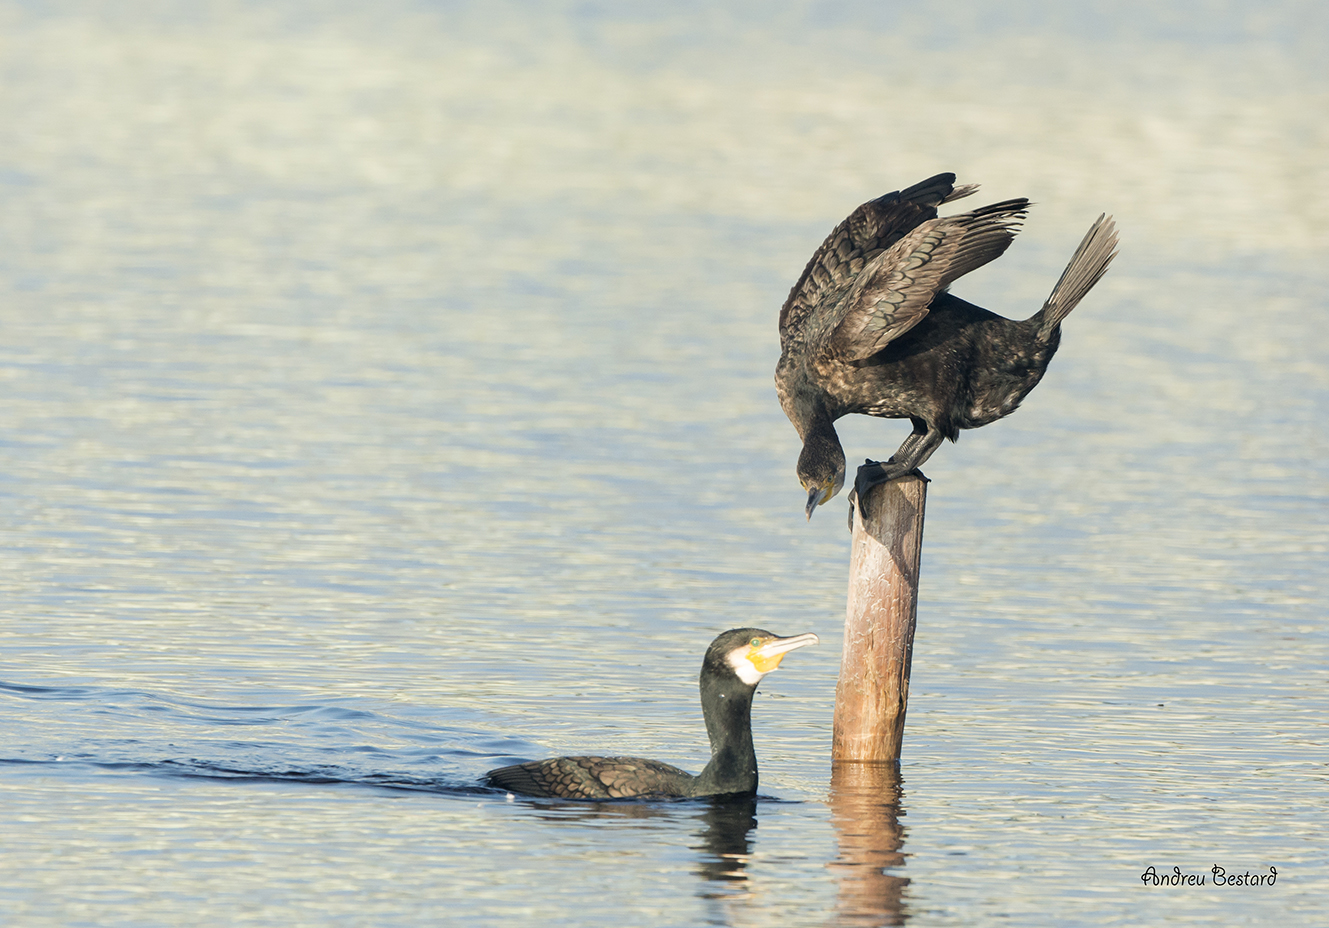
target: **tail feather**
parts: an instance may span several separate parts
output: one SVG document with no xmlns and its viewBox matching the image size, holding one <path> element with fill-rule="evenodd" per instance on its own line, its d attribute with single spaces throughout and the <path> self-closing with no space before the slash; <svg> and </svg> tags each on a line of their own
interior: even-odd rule
<svg viewBox="0 0 1329 928">
<path fill-rule="evenodd" d="M 946 196 L 942 202 L 949 202 L 972 195 L 979 189 L 980 184 L 964 184 L 962 185 L 956 185 L 950 194 Z"/>
<path fill-rule="evenodd" d="M 1083 239 L 1043 307 L 1033 318 L 1038 324 L 1038 339 L 1046 342 L 1057 327 L 1104 274 L 1116 254 L 1117 236 L 1114 221 L 1105 214 L 1100 216 Z"/>
</svg>

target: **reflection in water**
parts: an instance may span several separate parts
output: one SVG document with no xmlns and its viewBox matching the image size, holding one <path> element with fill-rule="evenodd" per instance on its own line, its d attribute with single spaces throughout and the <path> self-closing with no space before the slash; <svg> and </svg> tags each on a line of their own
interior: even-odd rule
<svg viewBox="0 0 1329 928">
<path fill-rule="evenodd" d="M 694 834 L 701 842 L 690 847 L 699 852 L 700 862 L 697 873 L 708 881 L 741 882 L 748 878 L 745 872 L 751 849 L 750 832 L 757 826 L 755 797 L 739 796 L 735 797 L 717 797 L 707 800 L 667 800 L 581 801 L 525 799 L 540 810 L 536 816 L 549 820 L 583 822 L 603 819 L 676 820 L 679 809 L 701 806 L 702 812 L 695 817 L 703 824 Z M 702 891 L 702 897 L 711 895 Z"/>
<path fill-rule="evenodd" d="M 676 806 L 689 800 L 654 799 L 650 800 L 633 799 L 619 800 L 571 800 L 559 798 L 529 797 L 519 797 L 518 801 L 529 805 L 536 810 L 535 817 L 543 821 L 589 823 L 610 820 L 635 820 L 646 822 L 657 820 L 667 822 L 676 817 Z"/>
<path fill-rule="evenodd" d="M 710 881 L 723 881 L 735 884 L 745 882 L 748 878 L 746 870 L 751 848 L 750 833 L 756 826 L 756 801 L 751 796 L 713 799 L 700 817 L 705 827 L 695 834 L 702 839 L 702 844 L 693 848 L 702 852 L 697 874 Z M 700 895 L 705 898 L 714 897 L 717 893 L 703 889 Z"/>
<path fill-rule="evenodd" d="M 904 829 L 899 820 L 904 814 L 901 805 L 902 789 L 899 768 L 897 763 L 840 762 L 833 765 L 829 798 L 832 819 L 839 841 L 839 857 L 828 865 L 838 877 L 837 924 L 903 925 L 908 918 L 902 896 L 909 879 L 885 871 L 904 866 Z"/>
<path fill-rule="evenodd" d="M 735 912 L 728 909 L 731 903 L 752 898 L 747 869 L 751 858 L 750 832 L 757 826 L 755 797 L 716 797 L 708 800 L 671 800 L 590 802 L 535 799 L 523 800 L 538 808 L 537 817 L 550 821 L 583 822 L 610 819 L 660 820 L 664 824 L 678 819 L 679 810 L 700 807 L 702 811 L 694 817 L 701 825 L 692 835 L 701 841 L 689 845 L 697 855 L 696 874 L 704 880 L 695 894 L 710 908 L 707 924 L 733 924 Z"/>
<path fill-rule="evenodd" d="M 703 826 L 693 834 L 702 841 L 691 846 L 698 854 L 697 874 L 704 880 L 695 893 L 707 910 L 706 924 L 733 925 L 748 922 L 752 913 L 747 911 L 754 895 L 748 871 L 752 845 L 750 834 L 756 826 L 756 800 L 752 797 L 713 798 L 698 818 Z"/>
</svg>

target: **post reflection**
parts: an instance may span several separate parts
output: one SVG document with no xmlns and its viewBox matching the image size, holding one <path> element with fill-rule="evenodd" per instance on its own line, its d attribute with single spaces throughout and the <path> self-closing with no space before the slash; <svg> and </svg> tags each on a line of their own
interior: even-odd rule
<svg viewBox="0 0 1329 928">
<path fill-rule="evenodd" d="M 899 823 L 902 816 L 902 784 L 898 764 L 891 762 L 838 762 L 833 764 L 829 797 L 832 823 L 836 830 L 839 846 L 838 858 L 827 865 L 838 879 L 837 925 L 903 926 L 908 917 L 903 895 L 909 879 L 884 871 L 904 866 L 904 827 Z"/>
</svg>

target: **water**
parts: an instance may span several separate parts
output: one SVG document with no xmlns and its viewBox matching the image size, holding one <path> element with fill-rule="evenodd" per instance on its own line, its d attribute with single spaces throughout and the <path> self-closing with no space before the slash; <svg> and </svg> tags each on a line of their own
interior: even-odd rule
<svg viewBox="0 0 1329 928">
<path fill-rule="evenodd" d="M 852 4 L 675 8 L 392 4 L 289 4 L 0 5 L 0 315 L 0 609 L 0 914 L 13 925 L 334 925 L 1321 924 L 1326 893 L 1326 676 L 1327 374 L 1324 12 L 1289 2 L 1252 13 L 1198 3 L 1070 14 L 1039 3 L 918 15 Z M 1010 316 L 1036 309 L 1093 217 L 1111 210 L 1122 228 L 1122 256 L 1070 321 L 1049 375 L 1017 413 L 933 457 L 911 704 L 900 778 L 857 782 L 827 761 L 848 548 L 841 501 L 803 523 L 796 437 L 773 400 L 777 308 L 819 238 L 861 200 L 947 169 L 986 185 L 975 203 L 1028 194 L 1038 204 L 1009 254 L 955 291 Z M 764 683 L 753 711 L 763 788 L 753 804 L 512 802 L 479 786 L 483 771 L 514 759 L 613 749 L 700 769 L 707 757 L 694 680 L 702 648 L 724 627 L 821 634 Z M 1144 869 L 1207 874 L 1278 869 L 1274 887 L 1144 887 Z M 850 457 L 889 452 L 908 426 L 865 420 L 841 428 Z"/>
</svg>

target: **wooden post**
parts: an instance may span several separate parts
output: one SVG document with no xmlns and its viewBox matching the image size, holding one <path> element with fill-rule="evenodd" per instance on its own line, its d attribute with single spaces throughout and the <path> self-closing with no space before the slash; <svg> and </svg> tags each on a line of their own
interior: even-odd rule
<svg viewBox="0 0 1329 928">
<path fill-rule="evenodd" d="M 916 608 L 927 479 L 917 472 L 873 488 L 857 506 L 854 519 L 843 657 L 837 688 L 832 750 L 832 761 L 898 761 L 901 753 L 916 617 Z"/>
</svg>

